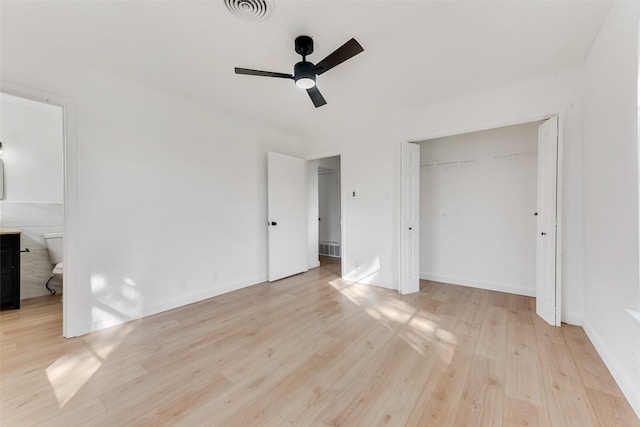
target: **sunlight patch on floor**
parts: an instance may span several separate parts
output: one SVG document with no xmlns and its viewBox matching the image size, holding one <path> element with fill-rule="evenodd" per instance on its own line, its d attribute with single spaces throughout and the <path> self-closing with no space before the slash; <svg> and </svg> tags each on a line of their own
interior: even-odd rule
<svg viewBox="0 0 640 427">
<path fill-rule="evenodd" d="M 105 329 L 86 336 L 82 348 L 60 357 L 48 367 L 45 371 L 60 408 L 64 407 L 90 380 L 114 351 L 119 347 L 122 342 L 135 328 L 130 323 L 110 329 Z M 94 322 L 103 325 L 120 323 L 124 320 L 130 320 L 130 316 L 124 315 L 122 311 L 111 306 L 104 297 L 108 292 L 108 284 L 103 275 L 93 274 L 91 280 L 91 288 L 94 295 L 102 296 L 99 301 L 95 301 L 91 310 Z M 120 295 L 124 297 L 125 304 L 139 305 L 141 298 L 135 282 L 129 278 L 124 278 L 123 283 L 118 290 Z"/>
<path fill-rule="evenodd" d="M 392 292 L 393 291 L 353 282 L 346 281 L 341 279 L 336 279 L 328 283 L 355 304 L 363 308 L 367 314 L 377 321 L 397 332 L 404 341 L 421 354 L 426 356 L 433 350 L 437 351 L 441 362 L 447 365 L 453 360 L 458 342 L 456 335 L 439 327 L 440 316 L 412 305 L 402 299 L 409 298 Z M 435 345 L 435 349 L 431 348 Z"/>
<path fill-rule="evenodd" d="M 119 347 L 122 342 L 135 328 L 131 325 L 123 325 L 123 326 L 97 332 L 86 337 L 82 348 L 72 353 L 63 355 L 54 362 L 45 370 L 47 377 L 57 399 L 59 407 L 63 408 L 95 374 L 112 353 Z"/>
<path fill-rule="evenodd" d="M 60 408 L 64 407 L 69 401 L 80 389 L 95 373 L 99 369 L 102 364 L 102 359 L 88 349 L 76 354 L 64 355 L 58 359 L 45 370 L 49 381 L 56 396 Z"/>
</svg>

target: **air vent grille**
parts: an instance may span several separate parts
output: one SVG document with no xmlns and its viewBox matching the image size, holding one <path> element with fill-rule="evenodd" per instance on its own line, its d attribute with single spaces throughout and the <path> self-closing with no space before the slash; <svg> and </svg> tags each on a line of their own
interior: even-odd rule
<svg viewBox="0 0 640 427">
<path fill-rule="evenodd" d="M 267 18 L 271 13 L 273 9 L 273 0 L 225 0 L 225 5 L 230 12 L 236 16 L 246 21 L 261 21 Z"/>
<path fill-rule="evenodd" d="M 340 245 L 336 242 L 321 242 L 319 245 L 319 255 L 321 255 L 333 257 L 340 258 L 341 254 L 340 253 Z"/>
</svg>

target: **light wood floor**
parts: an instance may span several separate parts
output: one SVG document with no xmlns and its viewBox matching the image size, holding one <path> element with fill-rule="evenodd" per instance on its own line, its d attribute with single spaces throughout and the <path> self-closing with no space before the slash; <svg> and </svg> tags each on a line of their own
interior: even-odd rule
<svg viewBox="0 0 640 427">
<path fill-rule="evenodd" d="M 563 325 L 561 329 L 547 326 L 534 315 L 532 298 L 423 281 L 421 293 L 404 297 L 392 291 L 343 282 L 332 273 L 330 267 L 323 267 L 271 284 L 262 284 L 82 337 L 66 340 L 61 337 L 61 305 L 58 297 L 44 297 L 24 302 L 22 310 L 0 312 L 1 341 L 0 381 L 0 423 L 3 427 L 39 425 L 60 426 L 153 426 L 173 424 L 188 426 L 377 426 L 486 426 L 640 426 L 639 422 L 581 328 Z"/>
</svg>

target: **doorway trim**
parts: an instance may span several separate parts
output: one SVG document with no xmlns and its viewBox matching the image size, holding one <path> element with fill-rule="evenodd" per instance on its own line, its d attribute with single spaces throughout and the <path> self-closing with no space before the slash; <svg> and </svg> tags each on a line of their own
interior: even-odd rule
<svg viewBox="0 0 640 427">
<path fill-rule="evenodd" d="M 556 185 L 557 189 L 556 202 L 556 217 L 557 221 L 556 232 L 556 254 L 555 261 L 556 269 L 555 273 L 556 293 L 556 310 L 560 310 L 561 316 L 556 316 L 556 326 L 560 326 L 562 314 L 567 315 L 561 311 L 562 302 L 563 248 L 563 210 L 564 206 L 563 202 L 564 196 L 564 128 L 565 114 L 560 112 L 550 112 L 542 114 L 534 114 L 525 116 L 508 118 L 484 122 L 480 122 L 473 125 L 454 127 L 447 130 L 437 132 L 433 132 L 423 137 L 409 139 L 403 142 L 417 143 L 428 140 L 476 132 L 546 120 L 554 116 L 558 116 L 558 147 L 557 168 Z M 400 247 L 398 247 L 398 256 L 399 262 L 401 262 Z M 400 218 L 401 212 L 400 213 L 401 205 L 398 205 L 398 218 Z M 398 284 L 402 277 L 398 276 Z M 402 269 L 398 268 L 399 273 Z"/>
<path fill-rule="evenodd" d="M 344 171 L 343 156 L 341 152 L 331 152 L 318 155 L 313 155 L 304 158 L 307 164 L 310 161 L 331 157 L 340 157 L 340 167 L 339 171 L 340 181 L 340 200 L 341 204 L 340 213 L 340 223 L 341 245 L 340 251 L 341 257 L 341 278 L 344 277 L 345 273 L 344 269 L 346 264 L 344 260 L 347 256 L 347 245 L 345 229 L 346 229 L 345 212 L 345 194 L 346 194 L 344 185 L 343 172 Z"/>
<path fill-rule="evenodd" d="M 58 106 L 62 108 L 63 120 L 63 169 L 64 173 L 63 182 L 64 187 L 63 194 L 63 236 L 64 282 L 63 315 L 62 335 L 67 339 L 78 335 L 74 326 L 73 317 L 74 309 L 78 307 L 77 254 L 77 238 L 78 210 L 77 171 L 78 157 L 76 104 L 73 99 L 39 90 L 0 80 L 0 92 L 34 101 Z"/>
</svg>

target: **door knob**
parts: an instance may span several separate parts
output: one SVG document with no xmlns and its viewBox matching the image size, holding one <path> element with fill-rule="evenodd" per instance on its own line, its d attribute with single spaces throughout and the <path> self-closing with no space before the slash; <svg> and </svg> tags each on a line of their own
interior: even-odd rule
<svg viewBox="0 0 640 427">
<path fill-rule="evenodd" d="M 541 235 L 544 236 L 546 235 L 546 232 L 542 232 Z"/>
<path fill-rule="evenodd" d="M 412 230 L 412 227 L 409 227 L 409 230 Z"/>
<path fill-rule="evenodd" d="M 273 221 L 268 225 L 275 226 L 277 225 L 277 222 Z"/>
</svg>

